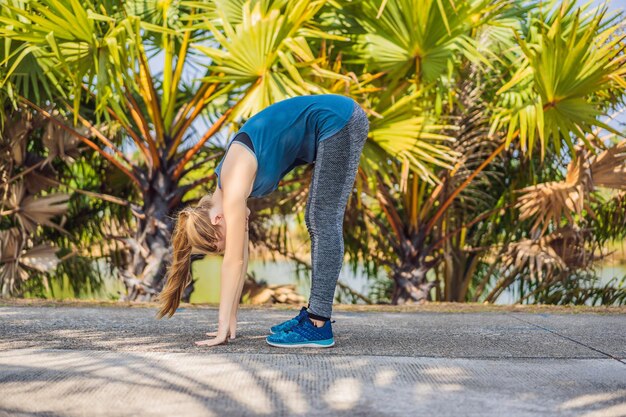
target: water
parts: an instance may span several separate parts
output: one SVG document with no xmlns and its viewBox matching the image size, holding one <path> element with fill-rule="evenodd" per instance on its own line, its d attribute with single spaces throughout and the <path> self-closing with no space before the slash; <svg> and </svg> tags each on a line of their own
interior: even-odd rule
<svg viewBox="0 0 626 417">
<path fill-rule="evenodd" d="M 308 298 L 310 290 L 310 272 L 298 271 L 298 264 L 292 261 L 266 261 L 250 259 L 248 267 L 248 271 L 259 281 L 264 281 L 268 284 L 295 284 L 298 293 Z M 220 283 L 221 257 L 213 256 L 208 256 L 203 260 L 194 262 L 192 266 L 193 275 L 195 280 L 195 289 L 191 297 L 191 303 L 219 303 Z M 126 291 L 121 281 L 112 276 L 104 279 L 104 285 L 97 291 L 88 286 L 82 287 L 77 294 L 69 284 L 67 277 L 61 280 L 50 280 L 51 289 L 46 297 L 56 299 L 76 298 L 85 299 L 116 299 Z M 345 263 L 340 274 L 339 280 L 361 294 L 367 295 L 372 281 L 368 279 L 362 267 L 358 268 L 356 274 L 352 272 L 352 269 Z M 626 275 L 626 265 L 622 264 L 601 265 L 597 270 L 601 278 L 601 284 L 604 284 L 616 276 L 620 278 Z M 516 300 L 511 290 L 507 290 L 496 300 L 496 304 L 510 304 Z M 380 270 L 380 277 L 385 273 Z"/>
<path fill-rule="evenodd" d="M 608 265 L 600 265 L 595 269 L 599 277 L 600 277 L 599 286 L 604 286 L 612 279 L 616 277 L 618 280 L 626 275 L 626 264 L 612 264 Z M 516 302 L 519 296 L 515 289 L 513 287 L 509 287 L 501 294 L 495 302 L 495 304 L 508 305 Z"/>
<path fill-rule="evenodd" d="M 263 280 L 270 284 L 296 284 L 296 291 L 307 299 L 310 291 L 310 273 L 297 275 L 297 264 L 292 261 L 286 261 L 268 262 L 250 260 L 248 270 L 256 276 L 257 280 Z M 221 257 L 208 257 L 204 260 L 195 262 L 193 270 L 196 286 L 190 301 L 194 303 L 219 303 Z M 358 268 L 357 273 L 353 274 L 349 265 L 345 264 L 340 274 L 339 280 L 361 294 L 367 295 L 371 282 L 365 274 L 362 267 Z M 614 277 L 622 278 L 626 273 L 626 265 L 601 265 L 598 269 L 598 273 L 601 278 L 600 284 L 604 285 Z M 504 305 L 517 301 L 510 287 L 494 303 Z M 381 278 L 385 272 L 380 271 Z"/>
<path fill-rule="evenodd" d="M 298 293 L 308 298 L 310 290 L 310 272 L 298 271 L 298 264 L 293 261 L 275 261 L 249 260 L 248 267 L 248 272 L 256 277 L 256 281 L 264 281 L 268 284 L 295 284 Z M 203 260 L 194 262 L 192 269 L 195 281 L 195 290 L 192 294 L 190 303 L 219 303 L 221 258 L 213 256 L 208 256 Z M 338 279 L 357 292 L 367 295 L 369 286 L 368 279 L 360 265 L 355 275 L 348 264 L 344 264 Z"/>
</svg>

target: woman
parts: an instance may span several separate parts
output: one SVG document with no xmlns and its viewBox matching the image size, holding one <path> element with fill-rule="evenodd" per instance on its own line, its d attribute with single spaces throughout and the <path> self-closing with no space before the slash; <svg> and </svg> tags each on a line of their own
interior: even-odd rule
<svg viewBox="0 0 626 417">
<path fill-rule="evenodd" d="M 248 254 L 247 199 L 265 196 L 277 188 L 280 180 L 297 165 L 315 163 L 306 207 L 305 222 L 311 239 L 312 283 L 309 305 L 302 308 L 296 317 L 272 327 L 266 340 L 271 346 L 286 347 L 329 347 L 335 345 L 330 321 L 335 288 L 344 258 L 343 219 L 348 197 L 353 187 L 361 153 L 368 134 L 369 122 L 365 113 L 354 100 L 340 95 L 324 94 L 289 98 L 267 107 L 249 119 L 230 143 L 224 156 L 215 170 L 218 179 L 216 188 L 213 193 L 201 199 L 198 206 L 180 211 L 173 235 L 173 260 L 165 287 L 159 297 L 161 307 L 158 317 L 174 314 L 183 291 L 190 281 L 191 255 L 196 254 L 223 253 L 218 331 L 210 334 L 216 338 L 195 342 L 199 345 L 214 346 L 235 338 L 238 306 L 247 268 Z"/>
</svg>

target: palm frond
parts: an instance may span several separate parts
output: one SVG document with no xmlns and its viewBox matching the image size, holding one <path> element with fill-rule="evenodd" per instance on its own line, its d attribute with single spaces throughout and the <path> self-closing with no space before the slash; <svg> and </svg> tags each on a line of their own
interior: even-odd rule
<svg viewBox="0 0 626 417">
<path fill-rule="evenodd" d="M 51 227 L 57 229 L 62 230 L 58 224 L 51 220 L 55 217 L 63 214 L 67 211 L 69 194 L 57 193 L 39 197 L 28 195 L 22 182 L 18 182 L 12 185 L 7 204 L 18 219 L 23 228 L 30 233 L 34 233 L 40 225 Z"/>
<path fill-rule="evenodd" d="M 391 157 L 402 163 L 404 167 L 403 172 L 406 177 L 409 168 L 414 171 L 423 179 L 431 184 L 439 181 L 434 168 L 445 168 L 450 169 L 460 154 L 452 150 L 449 144 L 454 141 L 454 137 L 441 133 L 444 130 L 452 130 L 457 128 L 450 125 L 440 125 L 424 116 L 420 116 L 415 103 L 415 95 L 406 95 L 398 100 L 391 106 L 380 111 L 381 118 L 371 118 L 369 136 L 385 153 L 385 157 Z M 385 161 L 371 161 L 370 163 L 378 164 Z"/>
<path fill-rule="evenodd" d="M 433 81 L 446 72 L 446 66 L 455 54 L 460 54 L 471 60 L 489 66 L 490 64 L 477 49 L 474 39 L 466 35 L 473 27 L 481 25 L 481 16 L 487 15 L 499 2 L 482 1 L 460 2 L 429 0 L 389 0 L 380 5 L 376 2 L 366 1 L 360 3 L 361 10 L 355 11 L 357 20 L 366 31 L 355 44 L 354 56 L 361 56 L 361 61 L 366 62 L 376 70 L 388 71 L 390 78 L 401 77 L 413 72 L 415 80 L 428 82 Z"/>
<path fill-rule="evenodd" d="M 319 87 L 307 80 L 303 74 L 311 71 L 322 77 L 342 78 L 349 81 L 348 77 L 323 69 L 316 65 L 314 56 L 308 45 L 302 32 L 306 28 L 311 33 L 311 19 L 324 3 L 320 1 L 308 0 L 287 3 L 283 12 L 279 4 L 262 8 L 262 2 L 246 3 L 243 8 L 241 22 L 229 20 L 229 15 L 218 8 L 216 12 L 221 18 L 218 26 L 209 20 L 204 18 L 204 23 L 211 31 L 219 44 L 219 48 L 198 44 L 191 45 L 212 59 L 214 63 L 207 67 L 214 73 L 222 75 L 210 75 L 200 79 L 204 82 L 232 82 L 251 85 L 244 100 L 233 114 L 233 119 L 246 118 L 258 112 L 274 102 L 296 95 L 322 92 Z"/>
<path fill-rule="evenodd" d="M 591 172 L 591 179 L 594 187 L 598 186 L 618 190 L 626 190 L 626 141 L 623 141 L 617 145 L 609 148 L 603 151 L 598 155 L 593 157 L 589 163 L 589 168 Z"/>
<path fill-rule="evenodd" d="M 522 194 L 518 200 L 516 207 L 520 210 L 520 220 L 535 219 L 532 229 L 534 233 L 542 226 L 541 234 L 543 234 L 550 224 L 558 227 L 564 216 L 571 225 L 577 223 L 573 215 L 580 216 L 585 209 L 592 217 L 595 213 L 590 205 L 593 191 L 598 187 L 603 187 L 615 190 L 626 190 L 626 140 L 594 156 L 589 157 L 583 149 L 579 149 L 579 157 L 569 163 L 566 178 L 562 181 L 553 181 L 532 186 L 516 191 Z"/>
<path fill-rule="evenodd" d="M 565 1 L 543 22 L 541 14 L 534 18 L 530 32 L 524 39 L 518 34 L 518 42 L 523 54 L 513 65 L 518 67 L 513 76 L 498 92 L 500 99 L 493 118 L 492 132 L 503 125 L 507 130 L 507 144 L 518 136 L 522 149 L 532 153 L 537 137 L 541 143 L 540 150 L 543 158 L 549 140 L 558 153 L 563 141 L 574 154 L 574 144 L 571 139 L 572 135 L 587 143 L 586 134 L 592 133 L 594 127 L 600 127 L 619 135 L 617 131 L 598 119 L 605 114 L 605 108 L 596 102 L 599 96 L 610 100 L 609 90 L 615 89 L 623 91 L 626 86 L 624 79 L 626 72 L 623 37 L 619 33 L 621 25 L 605 26 L 605 7 L 588 19 L 581 17 L 582 9 L 578 9 L 571 17 L 566 11 L 574 6 L 574 2 Z"/>
</svg>

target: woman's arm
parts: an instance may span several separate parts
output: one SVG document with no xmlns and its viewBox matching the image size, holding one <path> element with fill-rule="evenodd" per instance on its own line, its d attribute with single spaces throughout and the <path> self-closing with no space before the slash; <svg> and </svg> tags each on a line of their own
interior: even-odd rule
<svg viewBox="0 0 626 417">
<path fill-rule="evenodd" d="M 238 308 L 240 303 L 243 288 L 245 284 L 245 280 L 247 275 L 248 260 L 249 250 L 249 231 L 247 227 L 246 229 L 245 239 L 244 246 L 244 262 L 239 282 L 238 291 L 233 303 L 229 328 L 230 330 L 230 338 L 233 339 L 236 337 Z M 207 332 L 207 335 L 216 337 L 218 333 L 216 330 L 215 332 Z"/>
<path fill-rule="evenodd" d="M 228 203 L 225 198 L 224 205 L 224 209 L 226 224 L 226 235 L 225 248 L 221 271 L 221 285 L 217 335 L 214 339 L 196 342 L 197 345 L 212 346 L 222 344 L 228 340 L 230 329 L 230 322 L 233 312 L 233 306 L 237 301 L 238 291 L 244 265 L 245 219 L 245 202 L 238 202 L 231 200 Z"/>
<path fill-rule="evenodd" d="M 209 346 L 224 343 L 228 338 L 230 327 L 230 320 L 238 305 L 240 281 L 247 265 L 247 216 L 248 212 L 246 203 L 254 177 L 256 169 L 256 159 L 241 147 L 230 148 L 229 155 L 234 154 L 234 159 L 225 160 L 222 169 L 221 176 L 223 200 L 222 199 L 225 224 L 225 246 L 221 272 L 221 286 L 217 336 L 211 340 L 195 343 Z M 253 158 L 252 162 L 248 160 L 244 158 Z"/>
<path fill-rule="evenodd" d="M 234 332 L 236 331 L 237 324 L 237 320 L 238 308 L 240 303 L 243 287 L 245 283 L 247 272 L 249 252 L 249 243 L 248 245 L 249 233 L 247 227 L 246 227 L 244 247 L 244 254 L 243 259 L 244 261 L 241 275 L 239 281 L 239 285 L 236 297 L 234 301 L 232 314 L 231 319 L 231 337 L 235 336 Z"/>
</svg>

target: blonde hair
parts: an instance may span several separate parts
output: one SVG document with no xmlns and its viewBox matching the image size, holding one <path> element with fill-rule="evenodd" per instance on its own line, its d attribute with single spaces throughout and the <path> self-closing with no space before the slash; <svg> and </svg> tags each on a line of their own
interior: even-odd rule
<svg viewBox="0 0 626 417">
<path fill-rule="evenodd" d="M 208 254 L 217 252 L 217 243 L 222 236 L 217 227 L 211 223 L 209 212 L 213 205 L 210 194 L 200 200 L 196 207 L 185 207 L 178 214 L 172 237 L 173 259 L 167 273 L 165 286 L 157 297 L 160 308 L 156 318 L 161 318 L 166 315 L 172 317 L 179 305 L 183 291 L 191 282 L 191 254 Z"/>
</svg>

